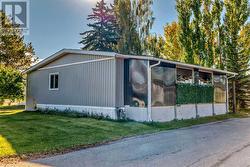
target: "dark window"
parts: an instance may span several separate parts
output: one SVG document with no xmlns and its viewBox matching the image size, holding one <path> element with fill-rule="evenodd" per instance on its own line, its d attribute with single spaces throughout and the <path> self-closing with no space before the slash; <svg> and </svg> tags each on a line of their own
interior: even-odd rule
<svg viewBox="0 0 250 167">
<path fill-rule="evenodd" d="M 186 69 L 177 68 L 177 82 L 180 83 L 193 83 L 193 74 L 192 70 Z"/>
<path fill-rule="evenodd" d="M 50 75 L 49 79 L 50 77 L 49 84 L 51 90 L 55 90 L 59 88 L 59 74 L 50 74 Z"/>
<path fill-rule="evenodd" d="M 58 75 L 59 74 L 55 75 L 55 88 L 58 88 Z"/>
<path fill-rule="evenodd" d="M 162 66 L 152 67 L 152 106 L 171 106 L 175 105 L 176 101 L 176 85 L 175 87 L 176 79 L 176 69 Z"/>
<path fill-rule="evenodd" d="M 226 76 L 224 75 L 214 75 L 214 102 L 217 103 L 225 103 L 226 101 Z"/>
<path fill-rule="evenodd" d="M 50 75 L 50 89 L 53 89 L 54 87 L 54 75 Z"/>
</svg>

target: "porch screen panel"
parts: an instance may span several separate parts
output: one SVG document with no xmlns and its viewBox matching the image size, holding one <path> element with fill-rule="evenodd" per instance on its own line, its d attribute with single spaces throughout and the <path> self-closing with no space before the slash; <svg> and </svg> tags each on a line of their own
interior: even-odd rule
<svg viewBox="0 0 250 167">
<path fill-rule="evenodd" d="M 127 60 L 127 61 L 125 65 L 125 105 L 128 105 L 134 107 L 147 107 L 147 61 L 141 60 Z"/>
<path fill-rule="evenodd" d="M 199 85 L 205 85 L 212 84 L 212 74 L 210 73 L 203 72 L 199 72 L 199 78 L 198 79 Z"/>
<path fill-rule="evenodd" d="M 174 68 L 166 67 L 162 66 L 152 67 L 152 106 L 171 106 L 175 105 L 176 101 L 176 85 L 175 87 L 176 79 L 176 69 Z"/>
<path fill-rule="evenodd" d="M 224 75 L 214 75 L 214 102 L 217 103 L 225 103 L 226 101 L 226 76 Z"/>
<path fill-rule="evenodd" d="M 189 69 L 185 69 L 177 68 L 177 83 L 193 83 L 193 71 Z"/>
</svg>

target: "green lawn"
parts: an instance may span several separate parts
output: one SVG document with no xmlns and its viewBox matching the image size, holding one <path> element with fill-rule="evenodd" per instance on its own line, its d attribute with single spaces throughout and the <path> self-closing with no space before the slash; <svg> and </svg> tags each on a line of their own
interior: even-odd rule
<svg viewBox="0 0 250 167">
<path fill-rule="evenodd" d="M 59 115 L 49 115 L 36 112 L 24 112 L 22 107 L 15 107 L 0 107 L 0 157 L 19 156 L 37 154 L 41 153 L 42 154 L 58 152 L 70 149 L 81 148 L 91 145 L 119 139 L 125 137 L 141 134 L 157 132 L 159 131 L 173 129 L 221 120 L 238 117 L 239 118 L 248 116 L 248 111 L 242 112 L 235 114 L 230 114 L 219 116 L 202 118 L 194 120 L 174 121 L 167 123 L 152 123 L 148 124 L 144 123 L 128 122 L 119 122 L 86 118 L 76 118 Z"/>
</svg>

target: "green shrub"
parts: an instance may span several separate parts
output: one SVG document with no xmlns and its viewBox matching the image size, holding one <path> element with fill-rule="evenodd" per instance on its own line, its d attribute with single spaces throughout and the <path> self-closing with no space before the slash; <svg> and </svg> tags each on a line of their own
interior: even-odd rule
<svg viewBox="0 0 250 167">
<path fill-rule="evenodd" d="M 38 111 L 45 114 L 58 115 L 71 117 L 80 118 L 84 117 L 87 118 L 92 118 L 102 120 L 102 119 L 106 120 L 110 120 L 112 119 L 108 116 L 104 116 L 101 112 L 101 114 L 96 114 L 83 111 L 81 112 L 75 111 L 70 109 L 66 109 L 62 111 L 55 108 L 56 109 L 51 109 L 45 108 L 47 109 L 39 109 Z"/>
<path fill-rule="evenodd" d="M 186 104 L 205 103 L 213 103 L 214 97 L 214 87 L 211 85 L 207 85 L 189 84 L 177 84 L 176 87 L 176 103 L 179 104 Z"/>
</svg>

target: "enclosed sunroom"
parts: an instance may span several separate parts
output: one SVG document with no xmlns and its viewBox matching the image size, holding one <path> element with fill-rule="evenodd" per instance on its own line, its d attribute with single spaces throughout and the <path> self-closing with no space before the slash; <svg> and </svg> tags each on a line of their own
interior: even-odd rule
<svg viewBox="0 0 250 167">
<path fill-rule="evenodd" d="M 162 122 L 169 121 L 176 119 L 187 119 L 224 114 L 228 112 L 228 83 L 227 76 L 237 75 L 235 74 L 224 71 L 176 62 L 169 61 L 161 59 L 146 57 L 125 56 L 121 55 L 117 56 L 123 60 L 124 67 L 118 66 L 118 68 L 123 68 L 124 91 L 124 108 L 125 112 L 130 119 L 141 121 L 158 121 Z"/>
</svg>

